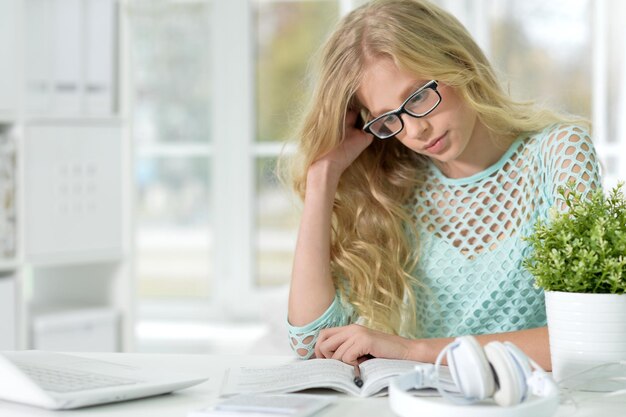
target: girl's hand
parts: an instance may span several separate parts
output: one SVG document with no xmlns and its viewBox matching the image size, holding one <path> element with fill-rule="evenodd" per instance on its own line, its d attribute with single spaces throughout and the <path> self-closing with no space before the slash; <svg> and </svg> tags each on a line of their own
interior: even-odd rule
<svg viewBox="0 0 626 417">
<path fill-rule="evenodd" d="M 373 330 L 357 324 L 353 324 L 343 327 L 330 328 L 321 330 L 315 346 L 315 358 L 328 358 L 337 359 L 352 365 L 357 364 L 359 358 L 368 355 L 381 358 L 400 359 L 407 359 L 411 358 L 412 341 L 402 337 Z"/>
<path fill-rule="evenodd" d="M 345 119 L 345 136 L 339 145 L 315 161 L 311 167 L 314 171 L 318 169 L 329 170 L 337 179 L 348 167 L 373 141 L 373 135 L 367 134 L 360 128 L 355 126 L 358 115 L 355 110 L 348 110 Z"/>
</svg>

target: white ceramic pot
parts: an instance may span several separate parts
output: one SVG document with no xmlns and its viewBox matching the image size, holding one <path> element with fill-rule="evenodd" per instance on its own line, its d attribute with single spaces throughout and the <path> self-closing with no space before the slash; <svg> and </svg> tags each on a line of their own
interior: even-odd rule
<svg viewBox="0 0 626 417">
<path fill-rule="evenodd" d="M 557 382 L 575 374 L 604 363 L 626 360 L 626 295 L 619 294 L 589 294 L 545 291 L 545 296 L 553 375 Z"/>
</svg>

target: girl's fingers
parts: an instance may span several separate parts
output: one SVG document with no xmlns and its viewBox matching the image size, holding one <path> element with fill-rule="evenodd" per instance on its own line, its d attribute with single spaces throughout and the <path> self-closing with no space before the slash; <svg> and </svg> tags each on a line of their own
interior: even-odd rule
<svg viewBox="0 0 626 417">
<path fill-rule="evenodd" d="M 324 358 L 326 357 L 320 348 L 326 344 L 326 340 L 335 334 L 343 328 L 339 327 L 336 327 L 334 328 L 329 328 L 321 330 L 318 336 L 314 349 L 315 354 L 317 358 Z"/>
<path fill-rule="evenodd" d="M 347 136 L 342 144 L 344 150 L 346 155 L 346 158 L 350 160 L 350 164 L 362 152 L 371 144 L 373 140 L 373 136 L 365 133 L 361 131 L 358 131 L 349 136 Z"/>
<path fill-rule="evenodd" d="M 344 332 L 334 334 L 321 342 L 319 347 L 321 354 L 326 358 L 332 358 L 336 351 L 347 339 L 349 335 Z"/>
<path fill-rule="evenodd" d="M 355 127 L 357 112 L 353 110 L 350 110 L 346 113 L 345 122 L 344 136 L 339 144 L 327 153 L 321 156 L 317 161 L 324 161 L 330 163 L 336 170 L 340 174 L 348 168 L 352 163 L 372 142 L 374 138 L 373 135 L 366 133 L 359 128 Z"/>
<path fill-rule="evenodd" d="M 363 357 L 366 353 L 363 352 L 362 346 L 357 342 L 353 342 L 355 343 L 350 344 L 346 350 L 342 353 L 341 360 L 346 363 L 353 365 L 359 364 L 359 358 Z"/>
<path fill-rule="evenodd" d="M 349 340 L 345 340 L 340 346 L 339 345 L 333 354 L 331 359 L 343 360 L 346 351 L 347 351 L 352 347 L 354 343 L 354 339 L 347 339 Z"/>
</svg>

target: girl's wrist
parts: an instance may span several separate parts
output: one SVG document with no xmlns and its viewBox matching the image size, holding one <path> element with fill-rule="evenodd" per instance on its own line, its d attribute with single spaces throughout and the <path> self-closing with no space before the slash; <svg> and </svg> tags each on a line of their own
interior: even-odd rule
<svg viewBox="0 0 626 417">
<path fill-rule="evenodd" d="M 425 359 L 425 353 L 426 347 L 423 339 L 410 339 L 409 357 L 406 359 L 419 362 L 427 362 Z"/>
<path fill-rule="evenodd" d="M 439 352 L 435 348 L 432 343 L 429 342 L 429 339 L 412 339 L 411 342 L 410 355 L 409 359 L 414 361 L 426 363 L 434 363 Z"/>
<path fill-rule="evenodd" d="M 307 173 L 307 190 L 309 187 L 330 189 L 335 190 L 337 187 L 341 173 L 336 172 L 336 169 L 333 169 L 333 166 L 325 161 L 320 161 L 312 163 Z"/>
</svg>

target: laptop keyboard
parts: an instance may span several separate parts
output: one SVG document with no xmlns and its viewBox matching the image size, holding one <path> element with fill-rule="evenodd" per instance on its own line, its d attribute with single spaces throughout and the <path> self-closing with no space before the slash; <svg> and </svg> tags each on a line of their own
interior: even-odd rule
<svg viewBox="0 0 626 417">
<path fill-rule="evenodd" d="M 41 387 L 45 390 L 60 393 L 64 393 L 124 385 L 128 385 L 137 383 L 141 381 L 117 377 L 90 372 L 84 372 L 73 370 L 57 369 L 45 367 L 39 365 L 35 366 L 30 364 L 16 363 L 18 367 Z"/>
</svg>

